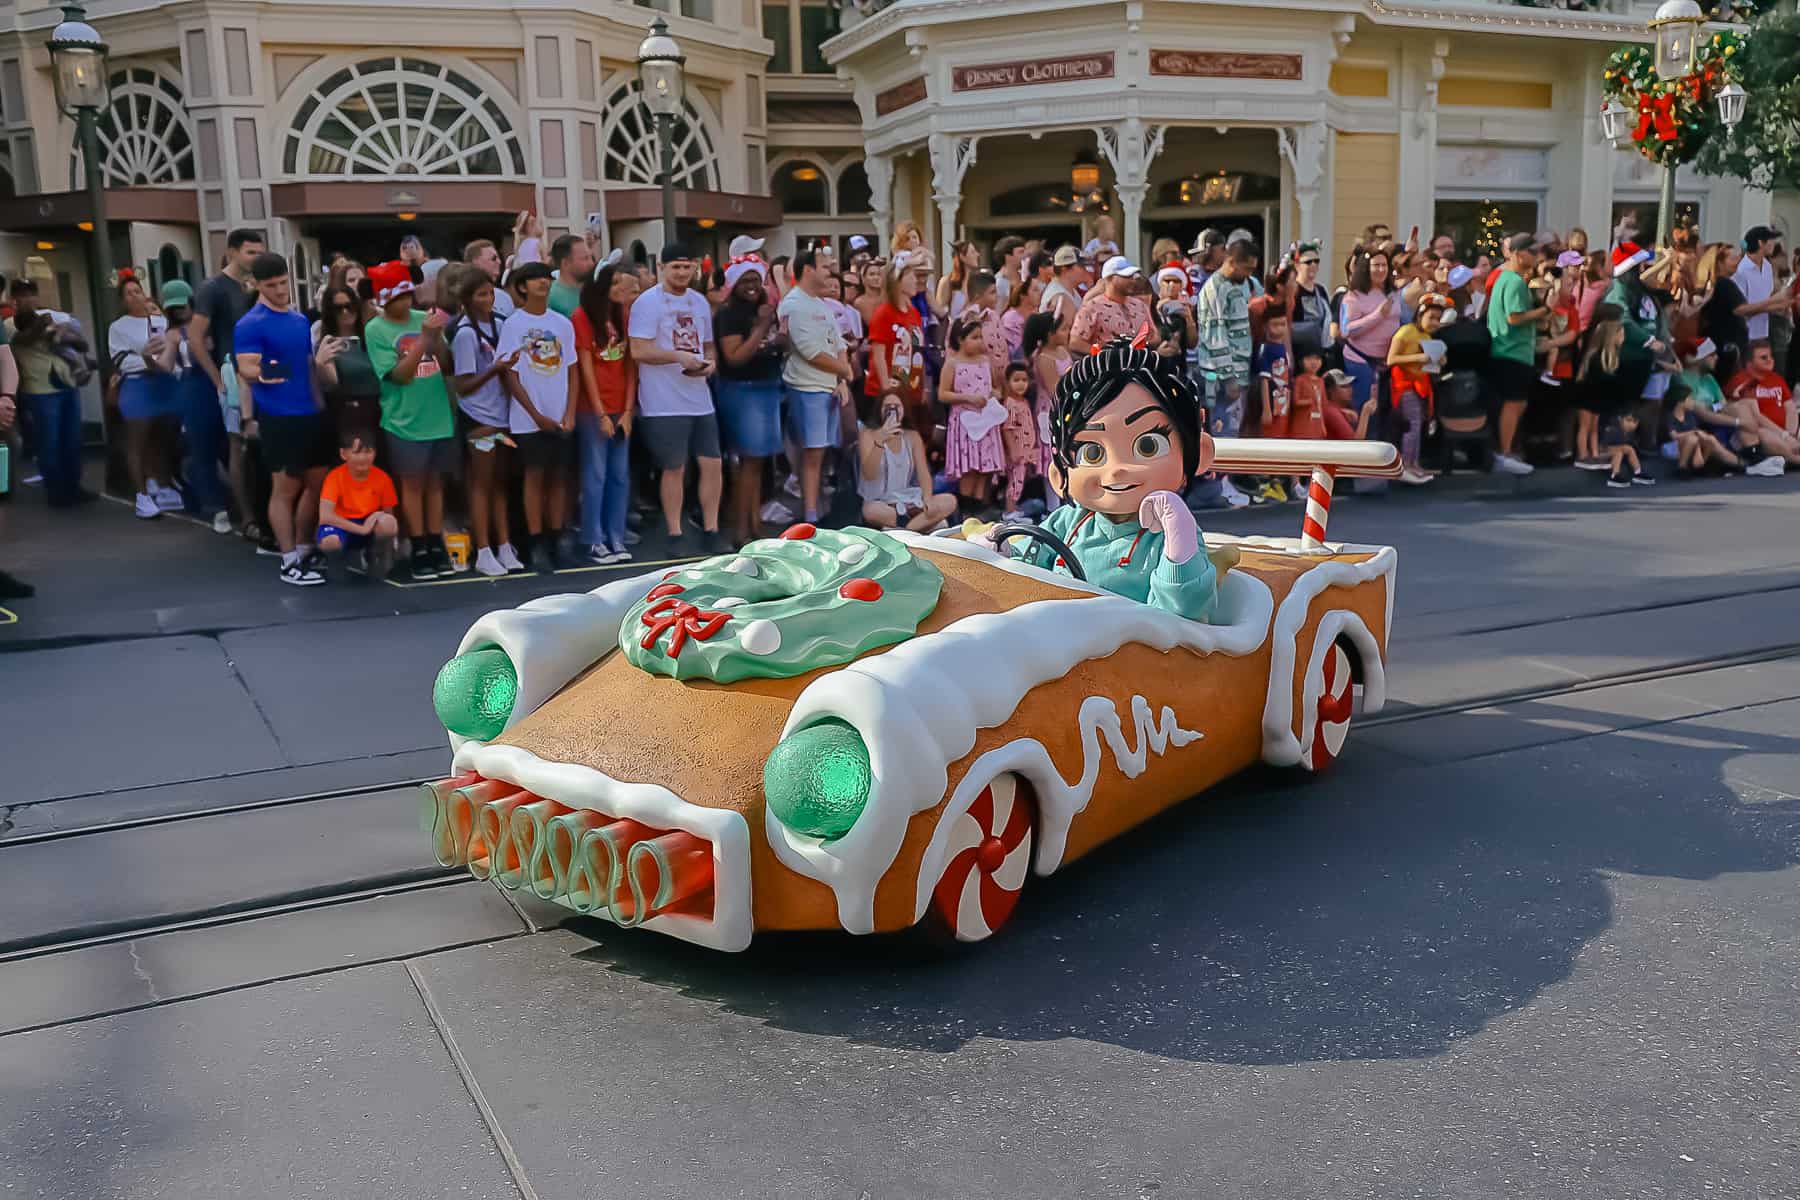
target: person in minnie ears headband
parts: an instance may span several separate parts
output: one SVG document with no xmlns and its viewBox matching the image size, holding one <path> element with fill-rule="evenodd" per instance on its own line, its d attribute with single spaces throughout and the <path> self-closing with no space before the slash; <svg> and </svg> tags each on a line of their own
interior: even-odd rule
<svg viewBox="0 0 1800 1200">
<path fill-rule="evenodd" d="M 370 269 L 369 278 L 380 313 L 366 322 L 364 335 L 371 364 L 381 382 L 381 425 L 387 436 L 389 463 L 398 480 L 404 529 L 411 542 L 411 573 L 413 580 L 427 580 L 452 572 L 442 534 L 444 477 L 455 474 L 461 465 L 451 392 L 446 379 L 448 352 L 445 331 L 448 321 L 439 310 L 423 315 L 413 307 L 414 286 L 405 263 L 389 262 Z"/>
<path fill-rule="evenodd" d="M 117 381 L 118 409 L 127 430 L 127 462 L 137 489 L 134 512 L 138 518 L 151 519 L 182 507 L 183 499 L 174 484 L 174 462 L 166 426 L 177 413 L 177 395 L 173 379 L 175 342 L 167 336 L 167 320 L 152 308 L 147 291 L 129 268 L 118 273 L 117 300 L 122 314 L 108 329 L 108 348 Z"/>
<path fill-rule="evenodd" d="M 1123 337 L 1079 360 L 1060 382 L 1048 417 L 1055 449 L 1050 469 L 1050 483 L 1071 502 L 1048 515 L 1043 527 L 1067 546 L 1084 569 L 1088 583 L 1196 621 L 1213 621 L 1218 607 L 1217 574 L 1194 519 L 1180 496 L 1192 478 L 1210 468 L 1214 455 L 1212 438 L 1204 432 L 1198 394 L 1178 363 Z M 1032 541 L 1024 558 L 1041 568 L 1067 570 L 1067 564 L 1043 543 Z"/>
<path fill-rule="evenodd" d="M 1407 423 L 1401 440 L 1402 482 L 1414 486 L 1431 482 L 1433 478 L 1420 464 L 1420 445 L 1429 425 L 1434 423 L 1434 379 L 1444 362 L 1445 346 L 1436 336 L 1446 313 L 1455 307 L 1449 296 L 1429 292 L 1422 296 L 1413 321 L 1401 327 L 1392 338 L 1386 360 L 1390 370 L 1393 405 Z"/>
</svg>

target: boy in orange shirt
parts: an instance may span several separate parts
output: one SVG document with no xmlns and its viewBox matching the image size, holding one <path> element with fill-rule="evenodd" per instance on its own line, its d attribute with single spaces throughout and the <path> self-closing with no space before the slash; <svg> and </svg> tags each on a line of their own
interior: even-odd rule
<svg viewBox="0 0 1800 1200">
<path fill-rule="evenodd" d="M 341 435 L 339 454 L 343 463 L 328 474 L 321 489 L 317 547 L 331 556 L 349 550 L 360 551 L 369 577 L 384 580 L 392 566 L 398 526 L 394 513 L 399 501 L 391 476 L 374 466 L 375 451 L 354 428 Z"/>
</svg>

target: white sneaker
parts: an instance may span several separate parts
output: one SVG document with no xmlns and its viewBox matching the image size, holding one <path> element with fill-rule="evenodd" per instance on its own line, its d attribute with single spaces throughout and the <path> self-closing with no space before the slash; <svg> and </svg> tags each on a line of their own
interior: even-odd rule
<svg viewBox="0 0 1800 1200">
<path fill-rule="evenodd" d="M 1240 508 L 1248 506 L 1250 502 L 1249 497 L 1236 488 L 1234 484 L 1227 478 L 1221 478 L 1221 494 L 1230 508 Z"/>
<path fill-rule="evenodd" d="M 212 530 L 218 534 L 229 534 L 234 531 L 229 514 L 221 509 L 212 520 Z"/>
<path fill-rule="evenodd" d="M 494 555 L 501 567 L 508 573 L 525 571 L 525 567 L 510 542 L 500 544 L 494 551 Z"/>
<path fill-rule="evenodd" d="M 172 511 L 180 509 L 184 506 L 184 501 L 179 491 L 173 488 L 153 485 L 151 493 L 159 508 L 165 511 Z"/>
<path fill-rule="evenodd" d="M 618 561 L 617 557 L 611 546 L 605 543 L 599 543 L 589 546 L 587 553 L 587 560 L 595 565 L 610 565 Z"/>
<path fill-rule="evenodd" d="M 631 561 L 633 557 L 632 553 L 622 543 L 611 547 L 611 551 L 614 563 L 621 563 Z"/>
<path fill-rule="evenodd" d="M 1770 455 L 1744 468 L 1746 475 L 1769 478 L 1780 477 L 1784 474 L 1786 465 L 1783 459 L 1774 455 Z"/>
<path fill-rule="evenodd" d="M 1413 486 L 1419 486 L 1429 484 L 1433 482 L 1434 477 L 1409 468 L 1404 468 L 1399 478 L 1400 482 Z"/>
<path fill-rule="evenodd" d="M 1513 456 L 1501 454 L 1496 454 L 1494 460 L 1494 466 L 1497 471 L 1518 476 L 1526 476 L 1534 473 L 1535 468 L 1529 464 Z"/>
<path fill-rule="evenodd" d="M 482 575 L 490 577 L 502 576 L 507 573 L 507 568 L 501 564 L 492 548 L 484 547 L 479 550 L 475 563 L 475 570 Z"/>
<path fill-rule="evenodd" d="M 795 520 L 794 512 L 778 499 L 773 499 L 763 504 L 759 515 L 765 524 L 786 526 Z"/>
<path fill-rule="evenodd" d="M 134 515 L 141 519 L 153 519 L 159 517 L 163 510 L 154 498 L 146 493 L 138 493 L 135 499 L 134 506 Z"/>
</svg>

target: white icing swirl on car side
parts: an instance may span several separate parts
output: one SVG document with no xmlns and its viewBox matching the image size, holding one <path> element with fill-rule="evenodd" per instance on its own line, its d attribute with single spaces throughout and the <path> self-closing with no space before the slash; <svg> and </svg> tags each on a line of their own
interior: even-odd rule
<svg viewBox="0 0 1800 1200">
<path fill-rule="evenodd" d="M 1297 639 L 1313 599 L 1330 587 L 1354 587 L 1377 578 L 1385 578 L 1386 606 L 1382 647 L 1391 633 L 1398 557 L 1392 547 L 1380 547 L 1367 559 L 1355 562 L 1337 561 L 1323 562 L 1297 578 L 1276 615 L 1271 633 L 1272 662 L 1262 724 L 1264 761 L 1274 766 L 1293 766 L 1301 763 L 1301 743 L 1293 728 L 1293 689 L 1297 656 Z M 1377 713 L 1385 704 L 1385 669 L 1382 650 L 1352 633 L 1364 666 L 1363 713 Z M 1348 627 L 1340 619 L 1331 630 L 1332 639 Z M 1335 615 L 1328 613 L 1321 623 L 1318 640 L 1325 639 L 1325 620 Z"/>
<path fill-rule="evenodd" d="M 945 798 L 949 766 L 971 752 L 979 729 L 1002 726 L 1032 689 L 1062 678 L 1081 663 L 1109 655 L 1131 643 L 1166 652 L 1179 647 L 1201 654 L 1251 655 L 1265 643 L 1274 606 L 1270 588 L 1254 576 L 1232 571 L 1220 585 L 1220 613 L 1227 623 L 1207 625 L 1108 593 L 1030 603 L 1006 612 L 976 614 L 815 680 L 797 699 L 781 736 L 833 717 L 855 726 L 869 751 L 872 783 L 863 815 L 846 835 L 829 842 L 793 832 L 765 809 L 764 827 L 772 849 L 785 865 L 832 888 L 841 925 L 852 934 L 873 932 L 875 888 L 898 854 L 909 819 Z M 1076 581 L 1011 562 L 963 542 L 920 538 L 912 545 L 987 562 L 1067 586 Z M 1045 839 L 1050 863 L 1060 859 L 1062 846 Z"/>
<path fill-rule="evenodd" d="M 1116 703 L 1106 696 L 1090 696 L 1082 702 L 1077 719 L 1083 755 L 1083 772 L 1073 785 L 1064 779 L 1041 741 L 1027 736 L 985 753 L 970 766 L 949 800 L 921 860 L 916 892 L 915 920 L 922 919 L 947 863 L 957 820 L 996 777 L 1011 773 L 1029 782 L 1036 796 L 1038 845 L 1033 866 L 1037 875 L 1048 875 L 1060 866 L 1072 821 L 1088 806 L 1103 763 L 1100 744 L 1103 737 L 1112 754 L 1114 765 L 1126 779 L 1135 779 L 1147 768 L 1149 754 L 1165 755 L 1171 747 L 1181 748 L 1205 737 L 1201 732 L 1182 728 L 1172 707 L 1166 706 L 1154 717 L 1146 697 L 1134 694 L 1130 700 L 1137 746 L 1127 740 Z"/>
<path fill-rule="evenodd" d="M 465 634 L 455 653 L 459 655 L 484 646 L 497 646 L 506 653 L 518 676 L 518 693 L 508 727 L 535 710 L 580 673 L 616 648 L 623 616 L 667 572 L 655 571 L 607 584 L 590 592 L 552 595 L 533 599 L 514 609 L 493 611 L 479 618 Z M 472 739 L 450 734 L 451 749 L 455 752 Z"/>
</svg>

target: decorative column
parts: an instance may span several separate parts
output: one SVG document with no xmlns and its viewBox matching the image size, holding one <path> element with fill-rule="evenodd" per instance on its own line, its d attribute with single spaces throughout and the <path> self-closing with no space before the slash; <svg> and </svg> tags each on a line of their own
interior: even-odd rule
<svg viewBox="0 0 1800 1200">
<path fill-rule="evenodd" d="M 1150 164 L 1160 152 L 1167 126 L 1148 126 L 1136 115 L 1112 126 L 1100 126 L 1097 131 L 1099 149 L 1113 169 L 1115 190 L 1119 197 L 1124 220 L 1122 250 L 1135 261 L 1141 262 L 1143 256 L 1141 214 L 1149 189 L 1148 173 Z"/>
<path fill-rule="evenodd" d="M 256 82 L 266 59 L 254 16 L 239 21 L 237 10 L 223 10 L 224 15 L 209 15 L 192 24 L 178 24 L 187 104 L 193 122 L 202 237 L 203 275 L 215 272 L 223 255 L 228 230 L 242 225 L 265 231 L 269 250 L 292 255 L 296 232 L 271 214 L 263 158 L 265 139 L 270 147 L 278 146 L 281 132 L 263 128 L 270 115 L 262 98 L 270 93 Z"/>
<path fill-rule="evenodd" d="M 951 259 L 961 201 L 961 182 L 967 170 L 976 160 L 978 137 L 933 133 L 928 138 L 928 153 L 933 175 L 933 199 L 938 210 L 940 253 L 937 265 L 940 270 L 946 270 Z"/>
<path fill-rule="evenodd" d="M 867 154 L 863 162 L 871 193 L 871 217 L 877 236 L 877 243 L 883 255 L 890 254 L 893 222 L 893 200 L 894 166 L 892 156 L 885 154 Z"/>
<path fill-rule="evenodd" d="M 1400 238 L 1411 225 L 1419 225 L 1422 240 L 1428 241 L 1434 232 L 1439 118 L 1439 90 L 1451 48 L 1450 39 L 1441 37 L 1430 43 L 1404 46 L 1401 57 L 1398 191 L 1394 233 Z"/>
<path fill-rule="evenodd" d="M 1329 131 L 1323 119 L 1302 125 L 1276 130 L 1280 152 L 1292 171 L 1295 197 L 1299 209 L 1300 227 L 1289 240 L 1315 239 L 1320 241 L 1324 260 L 1328 265 L 1336 260 L 1326 256 L 1330 253 L 1331 216 L 1324 194 L 1324 178 Z M 1267 259 L 1278 260 L 1279 254 L 1275 247 L 1267 247 Z"/>
</svg>

